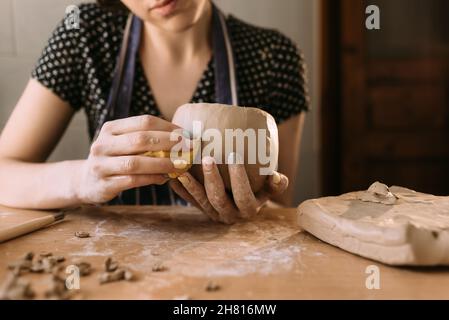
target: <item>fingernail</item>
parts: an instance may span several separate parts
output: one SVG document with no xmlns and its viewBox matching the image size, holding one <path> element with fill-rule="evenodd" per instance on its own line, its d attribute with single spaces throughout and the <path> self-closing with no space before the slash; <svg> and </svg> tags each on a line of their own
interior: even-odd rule
<svg viewBox="0 0 449 320">
<path fill-rule="evenodd" d="M 183 175 L 182 175 L 178 177 L 178 179 L 181 183 L 184 186 L 188 186 L 190 182 L 189 178 L 187 176 Z"/>
<path fill-rule="evenodd" d="M 183 129 L 182 134 L 185 138 L 191 139 L 192 135 L 191 134 L 188 130 L 184 130 Z"/>
<path fill-rule="evenodd" d="M 204 157 L 202 161 L 203 166 L 206 171 L 210 171 L 211 170 L 214 163 L 215 162 L 213 158 L 208 156 L 209 157 Z"/>
<path fill-rule="evenodd" d="M 274 172 L 273 175 L 273 179 L 272 179 L 274 184 L 278 185 L 280 183 L 281 179 L 281 177 L 279 173 L 278 172 Z"/>
<path fill-rule="evenodd" d="M 186 169 L 188 164 L 186 160 L 182 159 L 175 159 L 173 162 L 174 167 L 177 169 L 181 170 Z"/>
</svg>

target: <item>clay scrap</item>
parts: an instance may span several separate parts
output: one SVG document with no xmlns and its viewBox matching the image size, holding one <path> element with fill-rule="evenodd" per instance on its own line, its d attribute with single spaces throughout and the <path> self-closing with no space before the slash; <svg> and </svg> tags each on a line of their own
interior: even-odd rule
<svg viewBox="0 0 449 320">
<path fill-rule="evenodd" d="M 45 297 L 51 299 L 59 300 L 61 299 L 65 300 L 71 298 L 73 294 L 73 291 L 68 290 L 64 279 L 57 274 L 53 274 L 50 289 L 45 292 Z"/>
<path fill-rule="evenodd" d="M 99 275 L 99 283 L 102 284 L 119 281 L 123 280 L 130 281 L 134 279 L 134 273 L 130 269 L 123 267 L 119 267 L 119 264 L 110 257 L 105 261 L 105 271 Z"/>
<path fill-rule="evenodd" d="M 112 272 L 116 271 L 118 267 L 118 263 L 115 261 L 110 257 L 105 261 L 105 268 L 106 272 Z"/>
<path fill-rule="evenodd" d="M 35 293 L 31 286 L 30 281 L 21 278 L 18 274 L 11 272 L 8 276 L 1 289 L 0 294 L 0 300 L 20 300 L 31 299 L 35 297 Z"/>
<path fill-rule="evenodd" d="M 366 192 L 360 192 L 359 199 L 366 202 L 371 202 L 384 204 L 388 205 L 392 205 L 396 203 L 397 197 L 390 190 L 387 185 L 383 184 L 379 182 L 375 182 L 370 186 Z"/>
<path fill-rule="evenodd" d="M 427 266 L 440 265 L 449 265 L 449 197 L 444 197 L 421 193 L 406 188 L 394 186 L 392 187 L 376 182 L 366 191 L 353 192 L 334 197 L 327 197 L 305 201 L 298 208 L 298 222 L 301 227 L 321 240 L 355 254 L 391 265 Z"/>
<path fill-rule="evenodd" d="M 205 288 L 206 291 L 208 292 L 212 292 L 219 291 L 221 288 L 222 287 L 218 284 L 212 281 L 210 281 Z"/>
<path fill-rule="evenodd" d="M 163 272 L 168 270 L 168 269 L 165 265 L 160 262 L 155 263 L 152 267 L 152 271 L 155 272 Z"/>
<path fill-rule="evenodd" d="M 21 277 L 26 273 L 44 273 L 51 274 L 51 281 L 49 289 L 45 293 L 45 297 L 51 299 L 70 299 L 75 292 L 69 290 L 66 286 L 65 281 L 59 274 L 63 267 L 62 263 L 66 259 L 62 256 L 56 256 L 49 252 L 43 252 L 36 256 L 31 251 L 16 261 L 10 263 L 8 267 L 11 271 L 3 285 L 0 294 L 0 299 L 31 299 L 35 297 L 35 293 L 31 286 L 31 282 Z M 74 264 L 79 268 L 80 276 L 88 276 L 91 272 L 91 265 L 86 262 L 79 262 Z"/>
<path fill-rule="evenodd" d="M 87 232 L 83 231 L 76 231 L 75 234 L 76 237 L 81 238 L 89 238 L 90 236 L 91 235 Z"/>
<path fill-rule="evenodd" d="M 92 272 L 92 268 L 90 263 L 84 262 L 79 262 L 74 264 L 78 267 L 79 273 L 79 275 L 82 277 L 90 275 Z"/>
</svg>

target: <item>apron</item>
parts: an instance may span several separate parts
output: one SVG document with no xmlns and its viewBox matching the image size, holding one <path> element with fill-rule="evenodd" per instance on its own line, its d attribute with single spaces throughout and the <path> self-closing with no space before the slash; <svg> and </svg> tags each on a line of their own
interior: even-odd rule
<svg viewBox="0 0 449 320">
<path fill-rule="evenodd" d="M 130 112 L 136 61 L 140 42 L 143 23 L 138 17 L 130 13 L 126 24 L 121 48 L 117 58 L 117 63 L 115 68 L 110 92 L 105 110 L 99 122 L 93 141 L 98 135 L 103 124 L 107 121 L 129 117 Z M 212 46 L 214 63 L 215 83 L 215 95 L 217 103 L 238 106 L 237 93 L 237 84 L 235 74 L 235 68 L 233 52 L 226 24 L 224 14 L 212 3 Z M 109 204 L 132 205 L 187 205 L 187 202 L 175 194 L 167 184 L 163 185 L 152 185 L 123 191 L 115 198 L 109 202 Z"/>
</svg>

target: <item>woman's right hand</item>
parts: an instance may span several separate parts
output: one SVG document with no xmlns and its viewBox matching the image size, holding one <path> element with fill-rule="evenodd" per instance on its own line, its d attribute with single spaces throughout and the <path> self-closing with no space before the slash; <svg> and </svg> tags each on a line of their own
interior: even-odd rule
<svg viewBox="0 0 449 320">
<path fill-rule="evenodd" d="M 170 135 L 173 130 L 179 129 L 179 127 L 167 121 L 157 117 L 148 115 L 143 115 L 106 122 L 102 127 L 98 137 L 91 146 L 90 153 L 87 159 L 83 161 L 75 179 L 75 192 L 80 202 L 85 203 L 103 203 L 112 199 L 125 190 L 151 184 L 163 184 L 169 180 L 167 173 L 182 172 L 182 168 L 175 168 L 170 158 L 154 158 L 141 155 L 148 151 L 168 151 L 180 141 L 170 141 Z"/>
</svg>

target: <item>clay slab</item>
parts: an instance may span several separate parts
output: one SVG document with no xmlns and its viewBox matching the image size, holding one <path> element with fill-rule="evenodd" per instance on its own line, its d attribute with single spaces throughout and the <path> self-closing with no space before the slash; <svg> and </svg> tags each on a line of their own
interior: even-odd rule
<svg viewBox="0 0 449 320">
<path fill-rule="evenodd" d="M 298 222 L 301 227 L 321 240 L 355 254 L 391 265 L 429 266 L 436 265 L 449 265 L 449 197 L 441 197 L 417 192 L 405 188 L 392 186 L 389 190 L 398 198 L 394 204 L 386 204 L 362 201 L 367 191 L 352 192 L 336 197 L 330 197 L 308 200 L 302 203 L 298 208 Z"/>
</svg>

